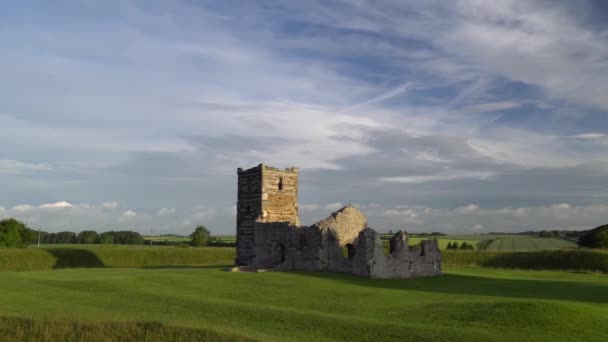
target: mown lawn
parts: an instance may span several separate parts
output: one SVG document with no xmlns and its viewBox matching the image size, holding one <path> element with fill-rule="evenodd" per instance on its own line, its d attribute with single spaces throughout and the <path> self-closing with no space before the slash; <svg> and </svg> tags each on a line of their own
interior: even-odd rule
<svg viewBox="0 0 608 342">
<path fill-rule="evenodd" d="M 45 319 L 57 322 L 74 320 L 91 323 L 106 322 L 158 322 L 169 327 L 188 327 L 230 335 L 247 336 L 264 340 L 334 340 L 379 341 L 393 340 L 466 341 L 488 340 L 501 341 L 604 341 L 608 333 L 608 275 L 555 271 L 529 271 L 447 267 L 444 277 L 403 280 L 373 280 L 337 274 L 294 272 L 230 273 L 217 266 L 141 269 L 72 269 L 1 273 L 0 290 L 4 298 L 0 303 L 0 316 Z"/>
</svg>

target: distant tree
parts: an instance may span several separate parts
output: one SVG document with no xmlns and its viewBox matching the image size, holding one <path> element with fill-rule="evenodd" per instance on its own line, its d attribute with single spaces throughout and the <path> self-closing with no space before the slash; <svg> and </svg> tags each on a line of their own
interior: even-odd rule
<svg viewBox="0 0 608 342">
<path fill-rule="evenodd" d="M 15 219 L 10 218 L 0 221 L 0 247 L 24 247 L 24 241 L 22 235 L 23 230 L 27 229 L 25 224 Z"/>
<path fill-rule="evenodd" d="M 76 233 L 69 231 L 63 231 L 55 234 L 55 238 L 53 243 L 58 244 L 72 244 L 76 242 L 77 241 L 76 234 Z"/>
<path fill-rule="evenodd" d="M 389 229 L 388 234 L 393 235 L 393 231 L 391 229 L 390 231 Z"/>
<path fill-rule="evenodd" d="M 579 246 L 583 247 L 594 248 L 608 248 L 608 225 L 604 225 L 588 231 L 587 231 L 580 237 L 578 242 Z"/>
<path fill-rule="evenodd" d="M 110 231 L 111 232 L 106 232 L 99 234 L 97 239 L 97 243 L 102 244 L 113 244 L 114 242 L 114 232 Z"/>
<path fill-rule="evenodd" d="M 195 230 L 190 236 L 191 240 L 192 238 L 191 245 L 194 246 L 199 247 L 207 245 L 211 239 L 211 235 L 209 230 L 206 227 L 202 226 L 198 226 Z"/>
<path fill-rule="evenodd" d="M 469 246 L 466 242 L 462 242 L 461 246 L 460 244 L 460 249 L 465 250 L 470 248 L 467 246 Z"/>
<path fill-rule="evenodd" d="M 458 248 L 457 245 L 457 243 L 455 242 L 452 242 L 448 243 L 447 249 L 454 249 Z"/>
<path fill-rule="evenodd" d="M 95 244 L 98 238 L 98 233 L 95 231 L 88 230 L 87 232 L 86 230 L 81 232 L 78 235 L 78 243 L 83 244 Z"/>
<path fill-rule="evenodd" d="M 114 232 L 114 243 L 116 244 L 133 245 L 140 245 L 145 243 L 145 241 L 143 237 L 138 233 L 133 231 L 116 231 L 118 232 Z"/>
</svg>

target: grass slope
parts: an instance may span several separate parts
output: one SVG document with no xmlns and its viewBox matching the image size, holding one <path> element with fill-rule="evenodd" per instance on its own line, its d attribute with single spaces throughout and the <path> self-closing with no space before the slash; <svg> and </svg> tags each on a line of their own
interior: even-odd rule
<svg viewBox="0 0 608 342">
<path fill-rule="evenodd" d="M 149 267 L 195 265 L 207 265 L 228 264 L 232 263 L 235 257 L 235 249 L 210 247 L 206 248 L 157 247 L 143 246 L 116 246 L 112 247 L 95 245 L 76 245 L 67 247 L 57 247 L 41 249 L 30 248 L 26 249 L 0 249 L 0 271 L 21 271 L 60 268 L 95 267 Z"/>
<path fill-rule="evenodd" d="M 2 273 L 0 292 L 6 294 L 0 304 L 0 316 L 59 322 L 79 321 L 83 324 L 106 324 L 98 322 L 122 322 L 127 325 L 138 322 L 159 322 L 164 326 L 203 330 L 223 336 L 248 336 L 256 339 L 281 341 L 298 340 L 326 340 L 379 341 L 397 340 L 434 341 L 460 340 L 479 341 L 603 341 L 608 332 L 608 276 L 596 274 L 578 274 L 554 271 L 522 271 L 473 268 L 448 268 L 444 277 L 403 280 L 373 280 L 346 275 L 296 272 L 230 273 L 215 267 L 147 269 L 76 269 Z"/>
</svg>

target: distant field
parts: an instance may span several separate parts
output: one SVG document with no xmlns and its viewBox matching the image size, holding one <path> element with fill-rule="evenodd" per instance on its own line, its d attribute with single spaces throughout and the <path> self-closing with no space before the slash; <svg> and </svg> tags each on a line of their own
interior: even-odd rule
<svg viewBox="0 0 608 342">
<path fill-rule="evenodd" d="M 484 235 L 464 234 L 462 235 L 428 236 L 409 235 L 409 245 L 419 244 L 421 240 L 433 239 L 436 238 L 439 243 L 440 249 L 445 250 L 448 244 L 456 242 L 459 246 L 464 242 L 474 246 L 476 250 L 499 251 L 530 251 L 551 250 L 571 248 L 579 247 L 575 241 L 561 238 L 539 237 L 535 235 L 526 235 L 490 234 Z M 383 234 L 382 238 L 384 241 L 385 247 L 388 246 L 388 241 L 392 236 L 388 234 Z"/>
<path fill-rule="evenodd" d="M 447 249 L 447 244 L 455 242 L 460 246 L 464 242 L 471 245 L 476 248 L 476 244 L 480 241 L 468 239 L 464 239 L 448 238 L 441 237 L 437 239 L 439 244 L 439 248 L 442 250 Z M 408 237 L 408 245 L 414 245 L 419 244 L 422 240 L 426 240 L 433 239 L 433 237 Z"/>
<path fill-rule="evenodd" d="M 190 237 L 182 236 L 177 236 L 171 235 L 169 236 L 144 236 L 142 237 L 146 240 L 157 241 L 178 242 L 190 242 L 191 238 Z"/>
<path fill-rule="evenodd" d="M 575 242 L 559 238 L 532 237 L 524 238 L 512 238 L 501 238 L 490 241 L 484 248 L 484 250 L 491 251 L 525 251 L 548 250 L 570 248 L 577 248 L 578 246 Z"/>
<path fill-rule="evenodd" d="M 225 242 L 232 242 L 232 243 L 236 242 L 236 236 L 234 235 L 218 235 L 213 237 L 217 239 L 217 240 Z"/>
</svg>

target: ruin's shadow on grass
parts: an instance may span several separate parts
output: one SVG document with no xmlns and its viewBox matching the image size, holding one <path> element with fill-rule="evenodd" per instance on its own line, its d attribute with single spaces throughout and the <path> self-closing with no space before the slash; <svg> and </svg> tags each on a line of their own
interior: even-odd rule
<svg viewBox="0 0 608 342">
<path fill-rule="evenodd" d="M 146 269 L 158 270 L 167 269 L 169 270 L 174 269 L 180 269 L 189 270 L 187 269 L 198 270 L 207 269 L 211 270 L 215 269 L 218 271 L 228 271 L 228 269 L 234 267 L 233 265 L 227 265 L 201 265 L 200 266 L 194 265 L 177 265 L 155 266 L 144 266 L 139 268 Z"/>
<path fill-rule="evenodd" d="M 53 268 L 57 269 L 66 268 L 98 268 L 105 267 L 104 263 L 99 259 L 97 255 L 89 250 L 83 249 L 71 249 L 46 249 L 46 252 L 52 255 L 56 258 L 56 262 Z"/>
<path fill-rule="evenodd" d="M 531 299 L 543 299 L 577 301 L 595 303 L 608 303 L 608 286 L 581 282 L 565 281 L 552 281 L 525 279 L 508 279 L 463 275 L 448 274 L 438 277 L 403 279 L 371 279 L 333 273 L 297 272 L 291 273 L 298 276 L 321 277 L 354 285 L 387 289 L 456 294 Z"/>
</svg>

